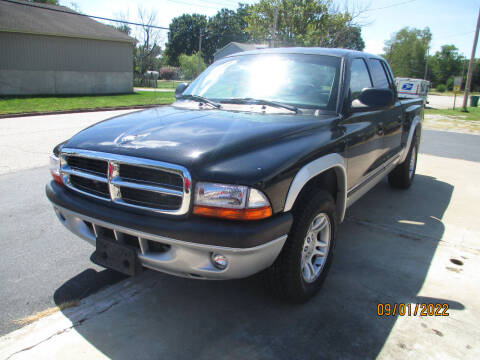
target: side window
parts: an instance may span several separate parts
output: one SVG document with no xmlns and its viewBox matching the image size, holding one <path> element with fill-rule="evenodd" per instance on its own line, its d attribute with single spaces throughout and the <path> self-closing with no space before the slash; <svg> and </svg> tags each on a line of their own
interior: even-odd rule
<svg viewBox="0 0 480 360">
<path fill-rule="evenodd" d="M 379 89 L 391 88 L 391 87 L 384 69 L 379 59 L 369 59 L 369 63 L 372 76 L 373 80 L 374 86 Z"/>
<path fill-rule="evenodd" d="M 365 61 L 362 59 L 352 59 L 351 70 L 350 89 L 352 100 L 357 99 L 362 89 L 367 88 L 371 88 L 372 84 L 368 70 Z"/>
</svg>

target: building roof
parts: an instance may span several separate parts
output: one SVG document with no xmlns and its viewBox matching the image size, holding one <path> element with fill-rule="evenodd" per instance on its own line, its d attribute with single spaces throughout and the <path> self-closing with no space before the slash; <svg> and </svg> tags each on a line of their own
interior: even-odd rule
<svg viewBox="0 0 480 360">
<path fill-rule="evenodd" d="M 230 42 L 223 47 L 217 50 L 214 54 L 214 56 L 221 53 L 228 48 L 232 47 L 236 48 L 240 51 L 246 51 L 260 49 L 268 47 L 268 45 L 262 44 L 253 44 L 234 42 Z"/>
<path fill-rule="evenodd" d="M 74 11 L 66 7 L 36 3 L 33 4 L 25 1 L 15 0 L 0 0 L 0 31 L 58 36 L 125 42 L 135 42 L 135 39 L 111 27 L 96 21 L 86 16 L 80 16 Z"/>
</svg>

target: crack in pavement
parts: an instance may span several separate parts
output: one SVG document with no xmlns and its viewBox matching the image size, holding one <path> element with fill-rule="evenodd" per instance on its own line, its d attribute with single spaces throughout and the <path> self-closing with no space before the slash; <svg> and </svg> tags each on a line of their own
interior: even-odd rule
<svg viewBox="0 0 480 360">
<path fill-rule="evenodd" d="M 125 300 L 131 300 L 143 293 L 149 290 L 154 288 L 159 282 L 155 281 L 150 285 L 146 286 L 133 291 L 132 293 L 128 294 L 128 298 L 124 294 L 104 308 L 100 309 L 97 312 L 85 314 L 85 316 L 71 323 L 71 326 L 69 326 L 57 331 L 44 339 L 36 343 L 23 348 L 16 351 L 9 355 L 5 360 L 9 360 L 16 355 L 23 352 L 28 351 L 46 342 L 59 335 L 61 335 L 73 329 L 82 325 L 90 319 L 107 312 L 111 309 L 120 304 Z M 133 284 L 138 286 L 138 283 Z"/>
<path fill-rule="evenodd" d="M 11 354 L 7 357 L 6 356 L 5 360 L 9 360 L 10 359 L 14 356 L 25 351 L 31 350 L 32 349 L 43 343 L 48 341 L 54 337 L 58 335 L 60 335 L 72 329 L 75 325 L 70 326 L 70 327 L 60 330 L 39 342 L 37 343 L 17 351 Z"/>
<path fill-rule="evenodd" d="M 422 234 L 403 229 L 400 229 L 394 226 L 383 224 L 376 223 L 371 221 L 357 218 L 352 216 L 349 216 L 344 219 L 358 225 L 364 226 L 388 232 L 406 239 L 417 241 L 425 241 L 425 240 L 437 242 L 472 251 L 480 254 L 480 250 L 477 248 L 470 247 L 447 240 L 447 239 L 431 236 L 427 234 Z"/>
</svg>

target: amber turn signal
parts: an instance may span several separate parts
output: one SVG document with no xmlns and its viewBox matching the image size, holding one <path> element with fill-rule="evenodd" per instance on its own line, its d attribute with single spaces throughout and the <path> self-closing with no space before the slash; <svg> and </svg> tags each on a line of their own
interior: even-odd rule
<svg viewBox="0 0 480 360">
<path fill-rule="evenodd" d="M 258 220 L 267 218 L 272 215 L 272 210 L 270 206 L 267 206 L 258 208 L 236 209 L 228 208 L 224 208 L 205 206 L 194 206 L 193 213 L 196 215 L 221 218 L 233 220 Z"/>
</svg>

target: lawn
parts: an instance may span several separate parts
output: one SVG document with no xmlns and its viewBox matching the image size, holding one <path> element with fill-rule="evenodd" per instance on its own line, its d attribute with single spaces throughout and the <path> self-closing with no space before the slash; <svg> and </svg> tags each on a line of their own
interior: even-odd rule
<svg viewBox="0 0 480 360">
<path fill-rule="evenodd" d="M 450 119 L 467 120 L 480 121 L 480 107 L 468 107 L 468 112 L 463 112 L 459 109 L 451 110 L 453 109 L 425 109 L 425 114 L 440 115 L 448 116 Z"/>
<path fill-rule="evenodd" d="M 89 109 L 99 109 L 125 107 L 142 105 L 169 104 L 175 100 L 173 93 L 164 92 L 139 91 L 131 94 L 113 95 L 83 96 L 54 96 L 10 97 L 0 97 L 0 114 L 30 113 L 41 112 L 50 112 L 70 110 Z"/>
</svg>

